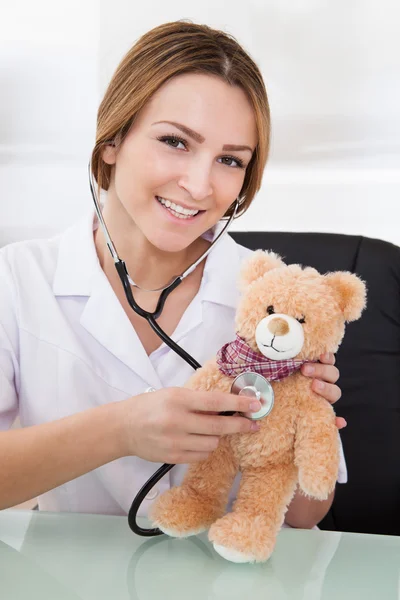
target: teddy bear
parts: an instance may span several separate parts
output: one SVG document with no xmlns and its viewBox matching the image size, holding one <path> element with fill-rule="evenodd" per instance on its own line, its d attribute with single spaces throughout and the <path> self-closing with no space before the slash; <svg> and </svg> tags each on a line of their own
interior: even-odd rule
<svg viewBox="0 0 400 600">
<path fill-rule="evenodd" d="M 208 530 L 208 538 L 219 555 L 232 562 L 264 562 L 270 557 L 289 504 L 298 486 L 306 496 L 324 501 L 334 489 L 338 477 L 340 442 L 333 407 L 324 399 L 312 391 L 309 379 L 302 375 L 300 368 L 304 362 L 317 361 L 324 352 L 336 353 L 344 335 L 345 323 L 359 319 L 366 304 L 366 285 L 359 277 L 348 272 L 336 272 L 321 274 L 313 268 L 294 264 L 286 265 L 277 253 L 258 250 L 243 262 L 239 280 L 240 298 L 235 317 L 236 339 L 224 345 L 214 358 L 208 361 L 192 375 L 184 386 L 192 389 L 233 391 L 235 381 L 244 374 L 258 373 L 270 388 L 271 394 L 266 400 L 267 406 L 258 431 L 222 436 L 218 446 L 204 461 L 190 464 L 181 485 L 164 492 L 153 504 L 149 516 L 154 525 L 169 536 L 182 538 Z M 237 473 L 241 473 L 240 486 L 231 512 L 226 512 L 230 490 Z M 241 390 L 263 402 L 256 386 L 248 385 Z"/>
</svg>

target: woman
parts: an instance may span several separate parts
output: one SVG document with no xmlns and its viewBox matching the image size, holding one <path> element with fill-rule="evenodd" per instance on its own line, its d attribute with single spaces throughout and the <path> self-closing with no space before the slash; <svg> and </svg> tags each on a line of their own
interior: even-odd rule
<svg viewBox="0 0 400 600">
<path fill-rule="evenodd" d="M 179 463 L 148 496 L 141 507 L 144 515 L 158 492 L 180 481 L 187 463 L 204 459 L 218 444 L 221 435 L 257 429 L 257 424 L 242 417 L 211 414 L 217 412 L 259 410 L 259 403 L 249 406 L 249 399 L 228 394 L 195 392 L 181 388 L 193 370 L 170 350 L 129 306 L 101 229 L 91 211 L 89 217 L 54 239 L 24 242 L 4 248 L 0 255 L 0 429 L 8 429 L 18 413 L 24 428 L 0 433 L 0 509 L 39 496 L 39 509 L 125 515 L 134 496 L 160 463 Z M 182 272 L 201 255 L 218 232 L 220 219 L 229 216 L 237 199 L 240 213 L 248 209 L 260 185 L 268 153 L 270 129 L 268 101 L 259 69 L 235 40 L 208 27 L 179 22 L 162 25 L 143 36 L 120 63 L 98 111 L 97 137 L 91 163 L 98 187 L 106 197 L 103 213 L 110 235 L 131 276 L 141 289 L 131 287 L 135 300 L 145 309 L 154 310 L 160 293 L 154 291 Z M 249 252 L 226 237 L 170 296 L 158 321 L 162 328 L 202 364 L 234 336 L 234 317 L 237 300 L 236 280 L 241 261 Z M 287 523 L 296 527 L 312 527 L 325 515 L 333 498 L 321 503 L 296 495 L 287 514 Z M 331 403 L 340 397 L 334 358 L 321 356 L 322 364 L 303 366 L 312 370 L 310 385 Z M 149 386 L 158 390 L 146 395 Z"/>
</svg>

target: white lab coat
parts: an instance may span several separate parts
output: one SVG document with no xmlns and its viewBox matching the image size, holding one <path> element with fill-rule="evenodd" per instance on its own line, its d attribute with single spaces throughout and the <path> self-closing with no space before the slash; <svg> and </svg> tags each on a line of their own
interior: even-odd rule
<svg viewBox="0 0 400 600">
<path fill-rule="evenodd" d="M 49 240 L 24 241 L 0 249 L 0 430 L 9 428 L 18 414 L 23 427 L 58 419 L 89 408 L 140 394 L 150 386 L 157 388 L 183 385 L 193 371 L 188 365 L 164 344 L 148 357 L 99 264 L 93 241 L 93 213 L 63 233 Z M 214 355 L 221 346 L 235 337 L 234 316 L 238 299 L 237 278 L 241 260 L 251 252 L 237 244 L 227 235 L 212 251 L 207 259 L 200 290 L 187 309 L 172 337 L 202 364 Z M 122 515 L 127 513 L 134 497 L 145 482 L 161 466 L 135 457 L 126 457 L 106 465 L 46 493 L 39 498 L 39 508 L 43 510 L 84 512 Z M 161 481 L 142 504 L 141 515 L 145 515 L 156 495 L 181 480 L 186 467 L 179 464 Z M 342 456 L 340 482 L 346 481 L 346 467 Z"/>
</svg>

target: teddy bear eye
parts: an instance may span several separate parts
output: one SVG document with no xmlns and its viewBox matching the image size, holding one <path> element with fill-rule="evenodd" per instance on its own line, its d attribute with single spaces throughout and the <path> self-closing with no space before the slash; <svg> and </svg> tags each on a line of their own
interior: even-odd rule
<svg viewBox="0 0 400 600">
<path fill-rule="evenodd" d="M 267 307 L 267 313 L 270 315 L 274 314 L 275 312 L 273 305 L 271 305 Z"/>
<path fill-rule="evenodd" d="M 302 317 L 297 319 L 300 324 L 304 324 L 305 322 L 305 318 L 303 315 Z"/>
</svg>

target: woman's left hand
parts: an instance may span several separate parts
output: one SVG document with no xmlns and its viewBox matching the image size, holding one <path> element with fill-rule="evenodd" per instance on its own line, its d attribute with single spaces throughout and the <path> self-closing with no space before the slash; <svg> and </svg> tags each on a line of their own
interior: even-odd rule
<svg viewBox="0 0 400 600">
<path fill-rule="evenodd" d="M 339 372 L 335 364 L 335 356 L 331 353 L 322 355 L 319 359 L 321 363 L 306 363 L 302 366 L 301 370 L 304 375 L 313 379 L 311 386 L 314 392 L 315 392 L 332 404 L 341 398 L 341 390 L 336 384 L 339 378 Z M 336 417 L 336 422 L 338 429 L 344 428 L 347 424 L 344 418 L 340 417 Z"/>
</svg>

